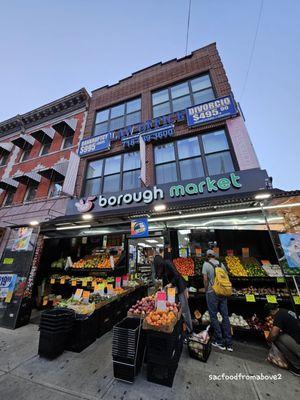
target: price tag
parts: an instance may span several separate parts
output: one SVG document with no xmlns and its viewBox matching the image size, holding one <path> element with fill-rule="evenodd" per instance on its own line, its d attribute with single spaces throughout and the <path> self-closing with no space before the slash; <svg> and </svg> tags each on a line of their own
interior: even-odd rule
<svg viewBox="0 0 300 400">
<path fill-rule="evenodd" d="M 245 258 L 249 258 L 249 249 L 247 246 L 246 248 L 242 248 L 242 257 Z"/>
<path fill-rule="evenodd" d="M 77 281 L 76 280 L 72 280 L 71 282 L 71 286 L 76 286 L 77 285 Z"/>
<path fill-rule="evenodd" d="M 116 277 L 115 282 L 115 284 L 116 288 L 120 288 L 121 286 L 121 277 Z"/>
<path fill-rule="evenodd" d="M 83 289 L 77 289 L 75 293 L 74 298 L 75 300 L 79 300 L 81 298 L 83 291 Z"/>
<path fill-rule="evenodd" d="M 284 277 L 277 277 L 277 283 L 284 283 L 285 282 Z"/>
<path fill-rule="evenodd" d="M 51 278 L 50 280 L 50 284 L 55 284 L 55 278 Z"/>
<path fill-rule="evenodd" d="M 123 287 L 126 287 L 128 284 L 128 275 L 124 275 L 122 281 L 123 279 Z"/>
<path fill-rule="evenodd" d="M 275 295 L 266 295 L 266 299 L 268 303 L 275 304 L 277 303 L 277 299 Z"/>
<path fill-rule="evenodd" d="M 92 285 L 93 288 L 95 288 L 97 284 L 96 281 L 92 281 L 91 285 Z"/>
<path fill-rule="evenodd" d="M 267 339 L 270 333 L 269 331 L 264 331 L 264 335 L 266 339 Z"/>
<path fill-rule="evenodd" d="M 14 258 L 5 258 L 4 257 L 3 264 L 8 265 L 9 265 L 13 264 L 14 260 Z"/>
<path fill-rule="evenodd" d="M 90 293 L 89 291 L 83 291 L 82 297 L 85 299 L 89 299 Z"/>
<path fill-rule="evenodd" d="M 159 291 L 161 292 L 157 292 L 156 301 L 157 310 L 160 311 L 166 311 L 166 293 L 163 291 Z"/>
<path fill-rule="evenodd" d="M 87 280 L 85 279 L 80 280 L 82 281 L 82 285 L 83 287 L 87 286 Z"/>
<path fill-rule="evenodd" d="M 65 284 L 65 278 L 61 278 L 60 280 L 60 284 L 63 284 L 61 285 Z"/>
<path fill-rule="evenodd" d="M 168 296 L 168 301 L 171 303 L 175 303 L 175 288 L 168 288 L 167 292 Z"/>
<path fill-rule="evenodd" d="M 256 302 L 255 295 L 251 294 L 247 294 L 245 295 L 246 301 L 247 302 Z"/>
<path fill-rule="evenodd" d="M 12 298 L 13 292 L 11 291 L 9 291 L 5 299 L 6 304 L 7 303 L 11 303 L 10 302 Z"/>
<path fill-rule="evenodd" d="M 300 305 L 300 295 L 295 295 L 297 296 L 293 296 L 294 302 L 296 305 Z"/>
<path fill-rule="evenodd" d="M 43 301 L 42 305 L 45 306 L 47 305 L 48 301 L 48 299 L 43 299 Z"/>
<path fill-rule="evenodd" d="M 184 275 L 182 276 L 185 281 L 188 281 L 189 277 L 186 275 Z"/>
<path fill-rule="evenodd" d="M 197 248 L 195 249 L 196 255 L 197 257 L 201 257 L 202 253 L 202 249 L 201 248 Z"/>
<path fill-rule="evenodd" d="M 107 284 L 107 293 L 109 294 L 113 294 L 113 285 L 111 284 Z"/>
</svg>

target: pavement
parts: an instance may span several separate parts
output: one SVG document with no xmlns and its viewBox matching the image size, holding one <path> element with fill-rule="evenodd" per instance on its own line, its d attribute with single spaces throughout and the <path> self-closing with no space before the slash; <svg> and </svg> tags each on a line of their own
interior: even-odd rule
<svg viewBox="0 0 300 400">
<path fill-rule="evenodd" d="M 13 331 L 0 328 L 0 400 L 70 400 L 83 399 L 94 400 L 98 399 L 111 400 L 197 400 L 234 399 L 253 400 L 270 399 L 300 400 L 300 378 L 294 376 L 287 371 L 274 367 L 265 361 L 267 349 L 262 346 L 252 345 L 239 342 L 235 342 L 235 351 L 231 353 L 213 350 L 206 364 L 190 358 L 185 347 L 184 348 L 172 388 L 167 387 L 147 382 L 145 366 L 133 384 L 128 384 L 114 379 L 112 370 L 111 343 L 112 336 L 111 332 L 104 335 L 81 353 L 64 352 L 60 357 L 51 361 L 41 358 L 37 354 L 39 336 L 38 325 L 30 324 Z M 228 375 L 232 374 L 253 375 L 263 374 L 278 378 L 275 380 L 216 380 L 214 376 L 221 378 L 222 373 Z"/>
</svg>

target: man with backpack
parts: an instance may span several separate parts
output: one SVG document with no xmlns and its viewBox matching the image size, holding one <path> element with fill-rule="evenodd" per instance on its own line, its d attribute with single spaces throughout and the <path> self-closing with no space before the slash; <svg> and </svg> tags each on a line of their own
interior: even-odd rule
<svg viewBox="0 0 300 400">
<path fill-rule="evenodd" d="M 232 288 L 225 266 L 216 259 L 216 256 L 213 250 L 208 250 L 206 254 L 206 261 L 204 262 L 202 271 L 206 296 L 207 305 L 210 317 L 211 325 L 214 330 L 214 340 L 211 345 L 222 350 L 226 349 L 231 352 L 233 352 L 231 331 L 227 305 L 227 299 L 232 293 Z M 222 330 L 218 321 L 217 314 L 219 311 L 222 317 Z"/>
</svg>

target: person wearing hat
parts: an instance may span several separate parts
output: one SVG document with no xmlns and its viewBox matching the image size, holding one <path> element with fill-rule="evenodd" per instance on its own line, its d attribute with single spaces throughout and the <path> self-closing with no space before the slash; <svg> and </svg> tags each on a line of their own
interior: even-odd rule
<svg viewBox="0 0 300 400">
<path fill-rule="evenodd" d="M 207 305 L 210 317 L 211 325 L 214 331 L 214 340 L 211 345 L 223 350 L 233 351 L 231 331 L 229 317 L 228 315 L 227 298 L 216 295 L 212 287 L 214 283 L 215 275 L 215 267 L 220 267 L 227 272 L 225 266 L 217 260 L 215 252 L 209 249 L 206 253 L 206 260 L 203 265 L 202 271 L 206 296 Z M 222 330 L 218 321 L 217 313 L 220 312 L 222 319 Z"/>
<path fill-rule="evenodd" d="M 277 304 L 266 304 L 264 308 L 266 316 L 272 315 L 273 321 L 273 326 L 267 339 L 269 342 L 273 342 L 278 348 L 287 360 L 290 367 L 290 371 L 294 373 L 295 375 L 300 376 L 300 323 L 295 313 L 292 311 L 281 308 L 279 308 Z"/>
</svg>

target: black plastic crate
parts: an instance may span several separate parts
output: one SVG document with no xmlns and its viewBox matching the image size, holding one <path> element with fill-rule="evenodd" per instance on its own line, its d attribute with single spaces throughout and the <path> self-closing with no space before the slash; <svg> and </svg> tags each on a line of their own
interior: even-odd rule
<svg viewBox="0 0 300 400">
<path fill-rule="evenodd" d="M 137 375 L 138 371 L 134 365 L 126 364 L 121 362 L 113 361 L 113 364 L 114 378 L 130 383 L 133 383 L 136 375 Z"/>
<path fill-rule="evenodd" d="M 91 316 L 86 319 L 82 320 L 75 320 L 72 330 L 70 334 L 70 339 L 65 349 L 76 352 L 80 352 L 91 344 L 96 340 L 97 324 L 97 320 L 96 315 L 94 312 Z"/>
<path fill-rule="evenodd" d="M 57 308 L 59 309 L 52 309 L 44 311 L 41 315 L 41 320 L 47 320 L 52 321 L 54 318 L 57 322 L 59 320 L 74 319 L 75 314 L 73 310 L 61 308 Z"/>
<path fill-rule="evenodd" d="M 154 364 L 159 364 L 164 366 L 167 365 L 174 365 L 178 364 L 179 361 L 182 353 L 183 345 L 183 341 L 179 341 L 174 348 L 172 353 L 167 356 L 163 352 L 161 353 L 154 352 L 149 348 L 148 347 L 147 356 L 147 362 Z"/>
<path fill-rule="evenodd" d="M 38 354 L 43 357 L 51 359 L 55 358 L 61 354 L 62 354 L 65 348 L 67 340 L 68 340 L 68 336 L 65 332 L 51 333 L 50 333 L 42 331 L 40 333 L 38 350 Z"/>
<path fill-rule="evenodd" d="M 150 353 L 167 359 L 171 358 L 175 348 L 180 345 L 183 341 L 183 335 L 180 320 L 175 326 L 173 331 L 171 334 L 160 332 L 153 331 L 149 330 L 147 332 L 147 344 L 148 354 Z"/>
<path fill-rule="evenodd" d="M 190 357 L 203 362 L 207 362 L 208 359 L 211 352 L 211 340 L 209 340 L 207 344 L 200 343 L 192 339 L 189 339 L 188 346 L 188 350 Z M 191 343 L 193 342 L 196 343 L 198 348 L 196 349 L 191 347 Z"/>
<path fill-rule="evenodd" d="M 177 364 L 170 366 L 164 366 L 159 364 L 151 363 L 148 360 L 147 365 L 147 380 L 150 382 L 158 384 L 169 387 L 173 387 L 173 382 L 176 372 L 178 365 L 179 364 Z"/>
<path fill-rule="evenodd" d="M 45 322 L 41 322 L 39 326 L 39 329 L 42 330 L 47 330 L 51 331 L 60 330 L 70 331 L 72 329 L 74 322 L 74 321 L 66 323 L 49 324 Z"/>
</svg>

